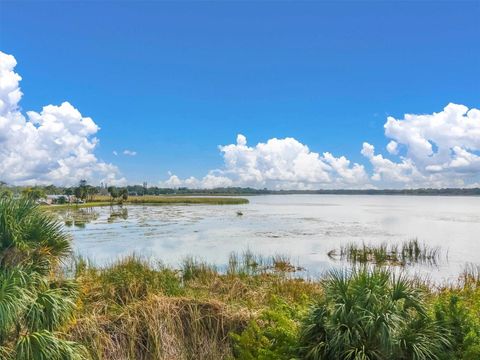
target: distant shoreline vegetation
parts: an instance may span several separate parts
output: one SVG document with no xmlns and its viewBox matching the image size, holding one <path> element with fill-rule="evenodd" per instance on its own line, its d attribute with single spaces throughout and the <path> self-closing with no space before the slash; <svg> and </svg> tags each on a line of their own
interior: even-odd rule
<svg viewBox="0 0 480 360">
<path fill-rule="evenodd" d="M 231 197 L 227 198 L 223 197 L 196 197 L 174 196 L 139 196 L 129 197 L 128 200 L 120 202 L 114 201 L 109 201 L 108 196 L 98 196 L 86 203 L 77 203 L 52 205 L 48 208 L 57 209 L 62 209 L 72 207 L 82 208 L 89 207 L 95 207 L 115 205 L 119 204 L 128 205 L 188 205 L 192 204 L 215 205 L 233 205 L 248 204 L 249 200 L 242 198 L 235 198 Z"/>
<path fill-rule="evenodd" d="M 316 195 L 314 194 L 323 195 L 402 195 L 425 196 L 480 196 L 480 188 L 448 188 L 436 189 L 430 188 L 408 189 L 330 189 L 308 190 L 276 190 L 232 187 L 230 188 L 200 189 L 190 189 L 186 188 L 180 189 L 158 189 L 159 193 L 163 191 L 175 191 L 175 195 L 216 195 L 220 196 L 231 195 L 299 195 L 303 194 Z"/>
<path fill-rule="evenodd" d="M 10 185 L 0 181 L 0 197 L 7 194 L 31 197 L 39 199 L 47 195 L 53 196 L 58 195 L 74 196 L 88 202 L 101 196 L 107 196 L 112 195 L 112 189 L 118 198 L 125 198 L 140 197 L 164 195 L 167 196 L 232 196 L 247 195 L 251 196 L 256 195 L 298 195 L 305 194 L 312 195 L 316 194 L 321 195 L 386 195 L 429 196 L 480 196 L 480 188 L 439 188 L 393 189 L 328 189 L 306 190 L 283 190 L 259 189 L 248 187 L 222 187 L 210 189 L 192 189 L 184 187 L 174 188 L 165 188 L 154 186 L 149 186 L 145 183 L 142 185 L 129 185 L 122 187 L 114 187 L 103 184 L 100 186 L 95 186 L 88 184 L 85 180 L 81 180 L 78 186 L 64 187 L 66 186 L 44 185 L 31 187 Z M 192 201 L 188 200 L 189 203 L 196 203 L 197 200 Z M 146 202 L 139 200 L 135 202 Z"/>
</svg>

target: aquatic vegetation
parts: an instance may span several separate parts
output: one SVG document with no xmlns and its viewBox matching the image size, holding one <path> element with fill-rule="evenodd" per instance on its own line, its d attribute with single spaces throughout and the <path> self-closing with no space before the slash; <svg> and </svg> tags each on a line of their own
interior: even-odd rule
<svg viewBox="0 0 480 360">
<path fill-rule="evenodd" d="M 60 211 L 55 212 L 59 219 L 68 227 L 72 226 L 83 227 L 87 224 L 98 219 L 99 215 L 98 211 L 93 208 L 81 208 L 75 209 L 77 208 L 68 207 L 70 208 L 64 208 Z"/>
<path fill-rule="evenodd" d="M 175 195 L 167 196 L 150 196 L 129 196 L 127 201 L 123 201 L 123 204 L 193 204 L 210 204 L 215 205 L 246 204 L 250 201 L 244 198 L 230 197 L 219 197 L 215 196 L 207 197 L 203 197 L 173 196 Z M 97 202 L 103 203 L 109 200 L 109 197 L 96 196 L 90 204 L 94 204 Z"/>
<path fill-rule="evenodd" d="M 166 268 L 159 264 L 154 265 L 138 256 L 134 255 L 121 259 L 110 266 L 97 268 L 90 266 L 83 260 L 77 261 L 75 272 L 77 279 L 81 281 L 83 293 L 89 296 L 94 295 L 90 300 L 95 303 L 97 300 L 106 301 L 113 306 L 123 306 L 135 301 L 145 299 L 151 294 L 162 295 L 181 295 L 180 281 L 176 271 Z"/>
<path fill-rule="evenodd" d="M 288 255 L 277 254 L 269 257 L 267 257 L 255 254 L 249 250 L 247 250 L 241 254 L 239 254 L 234 252 L 230 254 L 227 269 L 227 274 L 232 275 L 254 275 L 274 273 L 289 274 L 297 272 L 305 271 L 304 267 L 295 266 Z"/>
<path fill-rule="evenodd" d="M 111 207 L 110 212 L 110 214 L 107 220 L 109 223 L 112 222 L 116 221 L 120 219 L 127 220 L 128 218 L 128 209 L 125 207 L 120 206 L 117 210 L 113 207 Z"/>
<path fill-rule="evenodd" d="M 413 239 L 400 244 L 396 243 L 383 243 L 376 245 L 371 245 L 351 243 L 345 246 L 341 246 L 339 251 L 333 250 L 328 253 L 328 256 L 333 259 L 345 260 L 353 264 L 365 264 L 369 263 L 379 265 L 398 265 L 403 266 L 417 263 L 431 265 L 436 265 L 440 262 L 441 252 L 439 247 L 430 247 L 426 244 L 419 243 L 417 239 Z"/>
</svg>

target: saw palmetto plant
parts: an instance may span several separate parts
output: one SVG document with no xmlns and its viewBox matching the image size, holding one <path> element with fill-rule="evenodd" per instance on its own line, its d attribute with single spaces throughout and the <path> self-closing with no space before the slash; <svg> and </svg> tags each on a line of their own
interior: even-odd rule
<svg viewBox="0 0 480 360">
<path fill-rule="evenodd" d="M 70 240 L 59 223 L 30 200 L 17 200 L 3 197 L 0 201 L 0 359 L 45 360 L 85 359 L 88 355 L 83 347 L 65 338 L 61 331 L 63 326 L 71 321 L 77 294 L 75 284 L 69 281 L 54 279 L 52 274 L 58 264 L 70 251 Z"/>
<path fill-rule="evenodd" d="M 301 345 L 304 358 L 313 360 L 326 359 L 370 360 L 379 359 L 437 359 L 439 355 L 448 344 L 448 340 L 440 330 L 438 325 L 428 314 L 422 291 L 413 281 L 401 276 L 396 276 L 388 270 L 360 268 L 350 272 L 339 271 L 331 272 L 324 282 L 325 296 L 322 301 L 313 307 L 301 333 Z"/>
</svg>

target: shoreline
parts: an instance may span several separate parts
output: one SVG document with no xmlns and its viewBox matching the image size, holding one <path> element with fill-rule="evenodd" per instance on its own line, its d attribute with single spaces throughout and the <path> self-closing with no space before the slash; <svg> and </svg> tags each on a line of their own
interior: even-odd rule
<svg viewBox="0 0 480 360">
<path fill-rule="evenodd" d="M 249 200 L 244 198 L 230 197 L 197 197 L 175 196 L 167 196 L 163 197 L 145 197 L 145 200 L 140 197 L 136 197 L 122 202 L 114 201 L 110 201 L 102 199 L 96 199 L 86 203 L 76 204 L 63 204 L 41 205 L 42 208 L 55 210 L 59 209 L 99 207 L 105 206 L 124 205 L 237 205 L 248 204 Z"/>
</svg>

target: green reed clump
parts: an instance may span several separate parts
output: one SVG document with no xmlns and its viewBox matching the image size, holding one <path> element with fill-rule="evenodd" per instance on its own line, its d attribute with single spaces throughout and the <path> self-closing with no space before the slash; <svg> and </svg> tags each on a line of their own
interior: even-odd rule
<svg viewBox="0 0 480 360">
<path fill-rule="evenodd" d="M 217 267 L 200 260 L 193 257 L 185 257 L 181 265 L 181 272 L 183 281 L 188 281 L 196 279 L 204 281 L 207 281 L 208 279 L 216 277 L 218 273 Z"/>
<path fill-rule="evenodd" d="M 261 255 L 257 255 L 250 251 L 251 250 L 247 250 L 241 254 L 234 252 L 230 253 L 227 269 L 227 274 L 233 276 L 242 276 L 257 275 L 261 273 L 264 267 L 264 259 Z"/>
<path fill-rule="evenodd" d="M 96 268 L 88 265 L 81 258 L 77 265 L 76 274 L 77 278 L 81 284 L 84 295 L 84 298 L 87 302 L 106 301 L 121 307 L 135 301 L 145 299 L 151 294 L 182 295 L 181 283 L 177 272 L 159 264 L 156 266 L 144 259 L 134 255 L 123 258 L 110 266 L 100 268 Z"/>
<path fill-rule="evenodd" d="M 288 255 L 278 254 L 268 257 L 255 254 L 249 250 L 248 250 L 240 254 L 235 252 L 230 254 L 227 269 L 227 274 L 235 276 L 239 275 L 248 276 L 266 274 L 287 274 L 306 270 L 299 266 L 295 266 Z"/>
<path fill-rule="evenodd" d="M 341 246 L 339 251 L 333 250 L 328 253 L 329 257 L 334 259 L 345 260 L 353 264 L 366 264 L 370 263 L 378 265 L 398 265 L 402 266 L 419 263 L 419 264 L 436 265 L 439 263 L 441 255 L 440 247 L 429 247 L 428 245 L 419 243 L 418 239 L 413 239 L 400 244 L 396 243 L 383 243 L 376 245 L 368 245 L 364 243 L 360 245 L 353 243 L 348 244 L 345 246 Z"/>
</svg>

